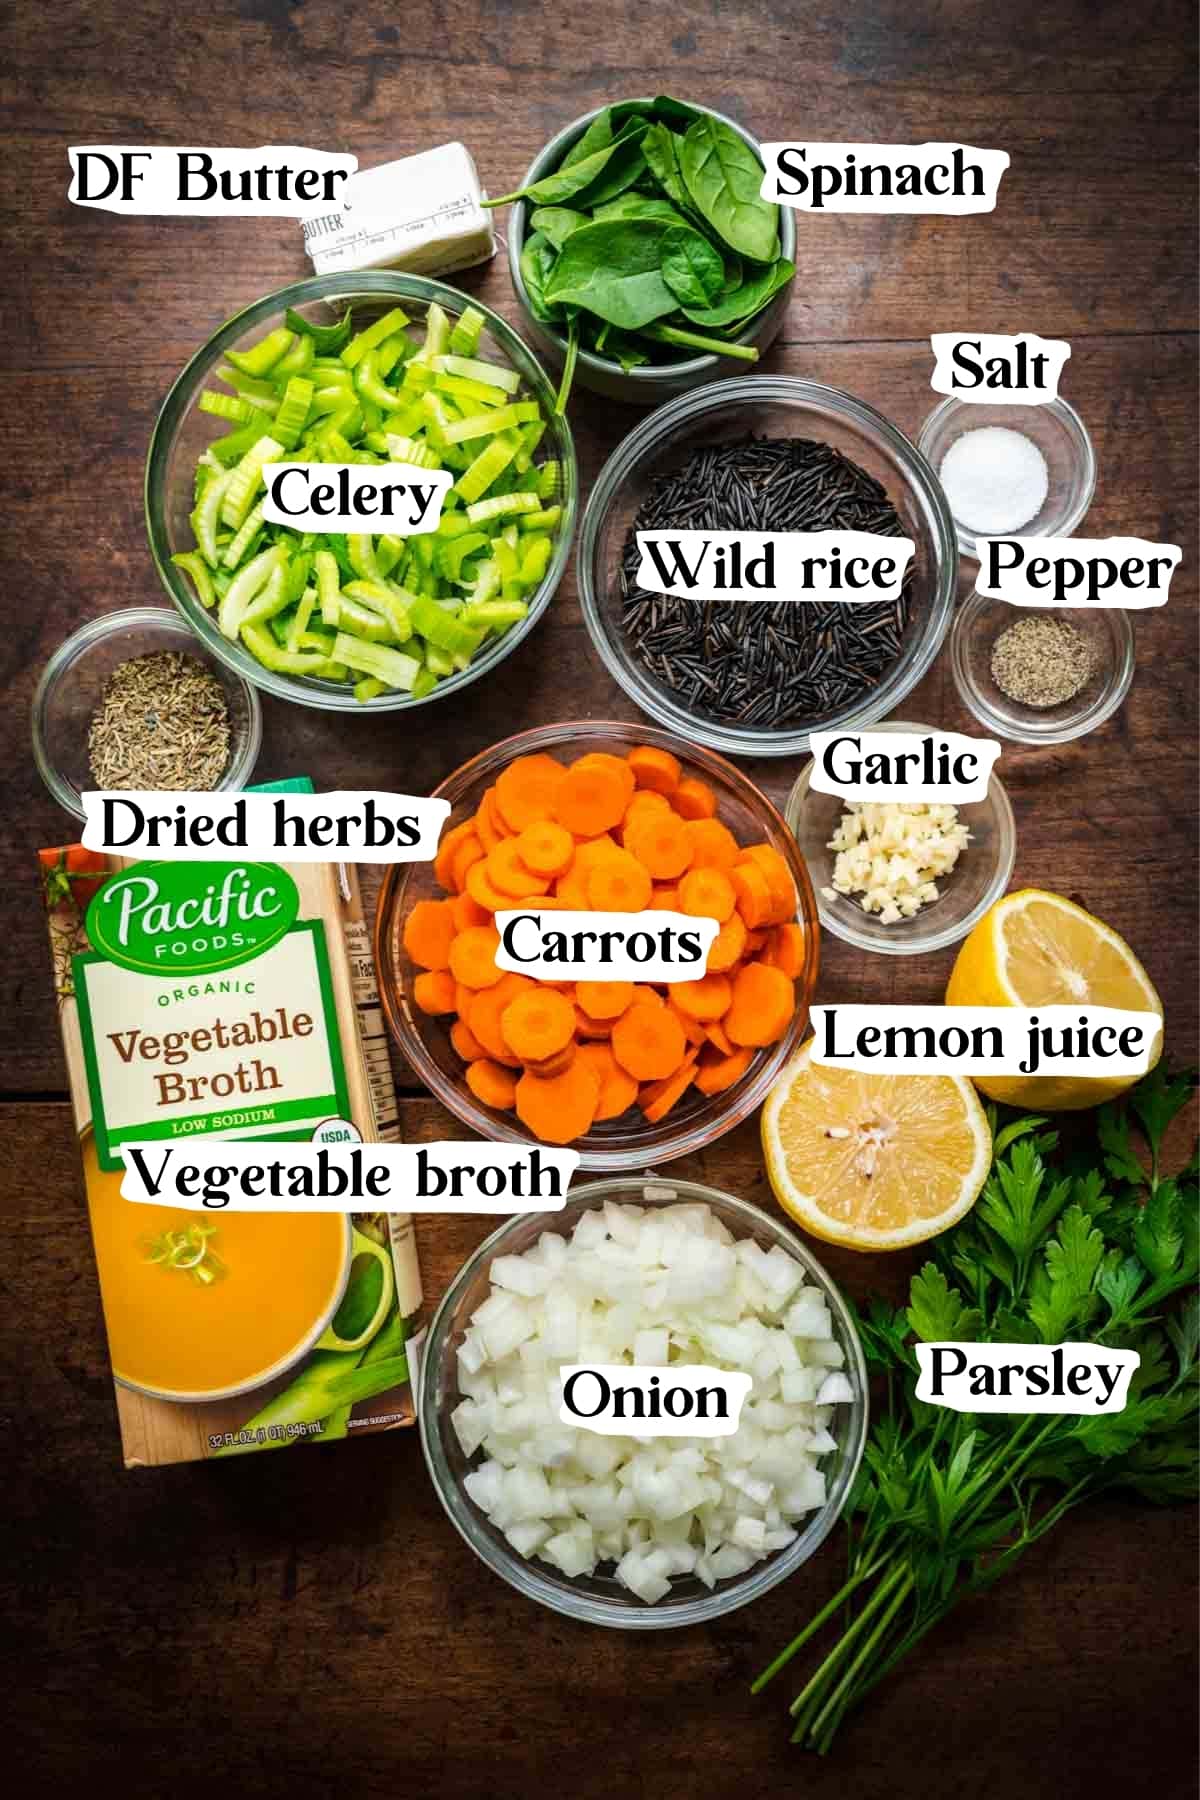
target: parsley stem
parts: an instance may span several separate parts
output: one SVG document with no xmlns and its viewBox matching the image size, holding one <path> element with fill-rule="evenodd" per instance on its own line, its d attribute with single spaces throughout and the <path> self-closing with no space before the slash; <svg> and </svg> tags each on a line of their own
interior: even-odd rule
<svg viewBox="0 0 1200 1800">
<path fill-rule="evenodd" d="M 836 1722 L 829 1715 L 836 1712 L 840 1700 L 847 1695 L 859 1671 L 869 1660 L 878 1645 L 886 1635 L 892 1621 L 914 1587 L 914 1576 L 907 1570 L 895 1591 L 883 1616 L 807 1729 L 810 1739 L 818 1749 L 824 1752 L 832 1740 L 832 1729 Z M 831 1728 L 824 1742 L 820 1742 L 819 1735 L 828 1721 Z M 792 1741 L 798 1741 L 794 1733 Z"/>
<path fill-rule="evenodd" d="M 870 1577 L 880 1565 L 883 1559 L 879 1558 L 851 1576 L 842 1587 L 810 1621 L 801 1632 L 754 1681 L 750 1690 L 753 1695 L 759 1693 L 800 1650 L 859 1585 Z"/>
<path fill-rule="evenodd" d="M 835 1673 L 854 1642 L 904 1573 L 903 1565 L 897 1564 L 881 1580 L 857 1617 L 840 1638 L 834 1648 L 820 1665 L 790 1706 L 789 1711 L 798 1721 L 806 1709 L 819 1698 L 820 1690 Z"/>
</svg>

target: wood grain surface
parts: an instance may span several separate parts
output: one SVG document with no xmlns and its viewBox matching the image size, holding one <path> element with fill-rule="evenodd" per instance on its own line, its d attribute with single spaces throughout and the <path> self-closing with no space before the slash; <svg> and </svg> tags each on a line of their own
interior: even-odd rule
<svg viewBox="0 0 1200 1800">
<path fill-rule="evenodd" d="M 140 496 L 145 451 L 157 408 L 183 362 L 229 313 L 309 270 L 295 221 L 123 219 L 66 203 L 68 143 L 307 144 L 356 152 L 363 165 L 460 137 L 494 193 L 512 188 L 551 132 L 603 100 L 665 88 L 718 106 L 763 137 L 906 142 L 948 138 L 1006 149 L 1013 160 L 994 213 L 965 219 L 800 215 L 797 277 L 782 335 L 761 366 L 845 386 L 914 434 L 930 407 L 931 331 L 1035 331 L 1073 344 L 1062 387 L 1093 433 L 1100 474 L 1086 532 L 1176 541 L 1185 551 L 1167 608 L 1137 615 L 1138 673 L 1126 707 L 1093 737 L 1048 753 L 1006 748 L 1000 768 L 1018 820 L 1017 881 L 1073 894 L 1128 936 L 1166 997 L 1170 1054 L 1196 1056 L 1196 281 L 1194 16 L 1181 0 L 1141 9 L 1077 0 L 850 0 L 842 6 L 735 0 L 658 13 L 625 0 L 445 0 L 409 9 L 289 0 L 170 6 L 159 0 L 66 0 L 52 11 L 11 5 L 0 19 L 0 74 L 6 105 L 4 506 L 3 769 L 7 862 L 0 1053 L 5 1538 L 1 1603 L 9 1631 L 10 1760 L 29 1793 L 74 1797 L 109 1779 L 134 1795 L 524 1797 L 551 1783 L 579 1796 L 839 1795 L 1010 1800 L 1192 1793 L 1195 1532 L 1192 1514 L 1105 1503 L 1071 1519 L 986 1598 L 961 1611 L 877 1697 L 826 1764 L 795 1759 L 775 1699 L 749 1700 L 747 1682 L 837 1581 L 830 1550 L 783 1590 L 705 1630 L 631 1636 L 584 1630 L 532 1609 L 481 1570 L 440 1513 L 412 1433 L 213 1466 L 123 1473 L 34 875 L 35 850 L 72 834 L 33 770 L 26 726 L 37 671 L 64 636 L 99 611 L 163 599 L 146 547 Z M 636 716 L 589 646 L 570 572 L 541 628 L 461 707 L 384 720 L 320 715 L 265 699 L 261 780 L 306 771 L 318 784 L 424 791 L 497 736 L 552 719 Z M 867 958 L 826 937 L 821 999 L 936 1001 L 953 957 Z M 578 391 L 571 407 L 584 493 L 636 416 Z M 679 1171 L 766 1200 L 753 1129 L 747 1125 Z M 438 1218 L 420 1228 L 427 1292 L 435 1297 L 486 1225 Z M 908 717 L 967 730 L 943 656 L 904 708 Z M 903 1288 L 904 1262 L 830 1255 L 830 1270 L 854 1292 Z M 452 1130 L 399 1065 L 409 1136 Z M 518 322 L 501 256 L 461 283 Z M 799 765 L 774 761 L 750 772 L 780 802 Z"/>
</svg>

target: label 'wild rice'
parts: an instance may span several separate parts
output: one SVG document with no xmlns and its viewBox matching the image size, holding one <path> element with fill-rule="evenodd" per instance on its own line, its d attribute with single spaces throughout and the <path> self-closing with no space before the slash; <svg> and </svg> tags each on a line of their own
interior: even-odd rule
<svg viewBox="0 0 1200 1800">
<path fill-rule="evenodd" d="M 848 706 L 879 683 L 898 658 L 911 606 L 912 563 L 897 600 L 853 605 L 817 601 L 793 604 L 690 600 L 649 592 L 638 585 L 638 531 L 688 530 L 803 531 L 857 530 L 903 538 L 904 527 L 884 488 L 874 477 L 828 444 L 806 439 L 749 438 L 694 450 L 682 466 L 655 478 L 626 538 L 621 567 L 622 621 L 633 651 L 646 670 L 683 706 L 714 721 L 759 729 L 799 727 Z"/>
</svg>

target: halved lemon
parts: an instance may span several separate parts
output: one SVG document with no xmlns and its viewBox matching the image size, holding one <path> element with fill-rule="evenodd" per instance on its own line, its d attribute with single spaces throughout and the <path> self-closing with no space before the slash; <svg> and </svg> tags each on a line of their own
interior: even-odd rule
<svg viewBox="0 0 1200 1800">
<path fill-rule="evenodd" d="M 963 941 L 945 994 L 947 1005 L 1042 1007 L 1052 1005 L 1087 1005 L 1163 1013 L 1162 1001 L 1141 964 L 1121 936 L 1081 907 L 1049 891 L 1032 889 L 1016 891 L 997 902 Z M 1137 1077 L 980 1076 L 975 1084 L 995 1101 L 1038 1111 L 1078 1110 L 1098 1105 L 1132 1088 Z M 1151 1055 L 1151 1068 L 1162 1053 L 1161 1028 Z"/>
<path fill-rule="evenodd" d="M 768 1175 L 779 1205 L 805 1230 L 822 1240 L 864 1251 L 888 1250 L 922 1242 L 956 1223 L 973 1205 L 987 1177 L 991 1158 L 991 1136 L 985 1112 L 969 1080 L 953 1075 L 875 1075 L 825 1067 L 810 1061 L 811 1039 L 787 1065 L 762 1110 L 762 1135 Z"/>
</svg>

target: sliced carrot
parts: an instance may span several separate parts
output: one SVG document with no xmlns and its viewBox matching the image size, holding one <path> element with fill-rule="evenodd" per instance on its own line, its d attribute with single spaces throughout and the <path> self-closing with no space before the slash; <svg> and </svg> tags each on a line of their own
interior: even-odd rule
<svg viewBox="0 0 1200 1800">
<path fill-rule="evenodd" d="M 785 922 L 774 929 L 768 951 L 763 958 L 779 969 L 792 980 L 798 979 L 804 968 L 806 949 L 806 941 L 803 926 L 794 922 Z"/>
<path fill-rule="evenodd" d="M 625 807 L 633 799 L 635 791 L 635 776 L 626 759 L 607 752 L 587 752 L 570 766 L 574 768 L 609 768 L 622 785 L 625 795 Z"/>
<path fill-rule="evenodd" d="M 471 1062 L 466 1071 L 467 1086 L 483 1104 L 498 1110 L 512 1110 L 516 1100 L 516 1079 L 511 1070 L 485 1057 Z"/>
<path fill-rule="evenodd" d="M 502 839 L 504 835 L 499 829 L 492 814 L 490 799 L 491 790 L 487 790 L 482 798 L 476 816 L 476 829 L 484 851 L 489 853 Z"/>
<path fill-rule="evenodd" d="M 470 836 L 475 835 L 475 822 L 473 816 L 442 833 L 435 858 L 434 867 L 435 878 L 443 888 L 449 890 L 452 884 L 453 855 L 458 846 Z"/>
<path fill-rule="evenodd" d="M 653 886 L 651 899 L 649 905 L 651 910 L 680 911 L 678 884 L 661 883 Z"/>
<path fill-rule="evenodd" d="M 635 984 L 633 1004 L 649 1004 L 657 1006 L 662 1006 L 666 1004 L 665 998 L 658 988 L 646 983 Z"/>
<path fill-rule="evenodd" d="M 691 848 L 682 821 L 672 813 L 642 812 L 629 823 L 624 833 L 625 846 L 646 868 L 655 881 L 671 882 L 677 879 L 691 863 Z"/>
<path fill-rule="evenodd" d="M 450 954 L 455 935 L 456 927 L 451 901 L 419 900 L 406 918 L 403 934 L 404 948 L 414 963 L 427 970 L 441 970 L 450 966 Z"/>
<path fill-rule="evenodd" d="M 680 908 L 686 915 L 714 919 L 719 923 L 727 921 L 735 911 L 736 897 L 733 885 L 725 873 L 714 866 L 690 869 L 682 878 L 679 885 Z"/>
<path fill-rule="evenodd" d="M 509 895 L 514 899 L 529 899 L 544 893 L 549 889 L 549 878 L 535 874 L 526 867 L 520 857 L 516 838 L 510 836 L 498 842 L 488 854 L 486 866 L 488 882 L 499 891 Z"/>
<path fill-rule="evenodd" d="M 671 804 L 677 814 L 686 821 L 713 817 L 717 810 L 716 795 L 708 784 L 695 777 L 683 777 L 671 798 Z"/>
<path fill-rule="evenodd" d="M 570 833 L 562 826 L 550 820 L 539 820 L 526 827 L 517 839 L 517 849 L 523 864 L 536 875 L 552 878 L 561 875 L 568 869 L 575 854 L 575 843 Z"/>
<path fill-rule="evenodd" d="M 666 796 L 650 789 L 638 788 L 628 806 L 624 818 L 622 830 L 626 830 L 630 822 L 646 813 L 669 813 L 671 809 L 670 803 Z"/>
<path fill-rule="evenodd" d="M 647 909 L 651 896 L 651 877 L 645 866 L 627 850 L 617 849 L 596 864 L 586 876 L 585 886 L 590 906 L 600 911 L 635 913 Z"/>
<path fill-rule="evenodd" d="M 667 750 L 653 746 L 637 746 L 629 752 L 626 759 L 639 789 L 653 791 L 666 796 L 672 795 L 678 787 L 682 772 L 679 760 Z"/>
<path fill-rule="evenodd" d="M 501 1032 L 511 1053 L 525 1063 L 539 1062 L 554 1055 L 572 1039 L 575 1027 L 575 1009 L 573 1003 L 552 988 L 536 985 L 515 996 L 501 1016 Z"/>
<path fill-rule="evenodd" d="M 606 832 L 577 843 L 573 861 L 568 872 L 576 874 L 583 878 L 613 854 L 620 851 L 622 847 L 610 833 Z"/>
<path fill-rule="evenodd" d="M 766 875 L 756 862 L 746 861 L 737 864 L 728 874 L 735 892 L 737 909 L 748 929 L 753 930 L 770 922 L 774 904 Z"/>
<path fill-rule="evenodd" d="M 708 1021 L 705 1027 L 707 1040 L 723 1055 L 730 1055 L 734 1053 L 734 1047 L 720 1021 Z"/>
<path fill-rule="evenodd" d="M 537 821 L 554 817 L 556 797 L 567 772 L 557 760 L 545 753 L 540 752 L 514 759 L 499 776 L 496 783 L 496 800 L 498 811 L 510 830 L 518 833 Z"/>
<path fill-rule="evenodd" d="M 769 843 L 762 843 L 745 847 L 739 858 L 739 862 L 754 861 L 766 876 L 772 899 L 771 924 L 780 924 L 793 918 L 796 911 L 797 897 L 790 869 L 784 856 Z"/>
<path fill-rule="evenodd" d="M 592 837 L 611 830 L 623 817 L 628 797 L 625 782 L 608 760 L 588 763 L 585 758 L 569 769 L 556 797 L 555 806 L 557 821 L 577 836 Z"/>
<path fill-rule="evenodd" d="M 609 1045 L 602 1042 L 581 1043 L 578 1052 L 578 1060 L 594 1070 L 600 1078 L 600 1092 L 594 1122 L 598 1123 L 619 1117 L 637 1100 L 639 1083 L 617 1063 Z"/>
<path fill-rule="evenodd" d="M 570 870 L 555 883 L 555 898 L 573 910 L 582 911 L 587 910 L 589 904 L 584 879 L 573 863 Z"/>
<path fill-rule="evenodd" d="M 468 872 L 472 866 L 483 859 L 486 854 L 481 839 L 474 831 L 454 849 L 451 865 L 453 887 L 458 894 L 465 890 Z"/>
<path fill-rule="evenodd" d="M 751 961 L 742 966 L 733 979 L 733 999 L 723 1023 L 730 1040 L 737 1046 L 764 1046 L 775 1042 L 785 1034 L 795 1012 L 795 995 L 792 981 L 779 969 L 758 961 Z"/>
<path fill-rule="evenodd" d="M 739 912 L 735 911 L 722 925 L 709 950 L 706 967 L 709 973 L 724 973 L 732 969 L 743 955 L 747 939 L 747 929 Z"/>
<path fill-rule="evenodd" d="M 477 991 L 468 987 L 461 983 L 456 981 L 455 986 L 455 1010 L 461 1017 L 465 1017 Z"/>
<path fill-rule="evenodd" d="M 471 927 L 456 936 L 450 952 L 450 967 L 455 979 L 468 988 L 476 990 L 494 986 L 504 973 L 495 962 L 495 953 L 500 945 L 500 936 L 492 925 Z"/>
<path fill-rule="evenodd" d="M 708 1041 L 707 1033 L 703 1024 L 696 1019 L 687 1015 L 669 1001 L 668 1007 L 675 1012 L 684 1031 L 685 1037 L 689 1045 L 698 1048 Z"/>
<path fill-rule="evenodd" d="M 674 982 L 669 985 L 670 1000 L 681 1012 L 700 1022 L 723 1017 L 732 1001 L 732 989 L 730 981 L 724 974 L 707 974 L 692 981 Z"/>
<path fill-rule="evenodd" d="M 744 957 L 748 959 L 755 957 L 766 947 L 768 934 L 765 929 L 748 932 L 744 948 Z"/>
<path fill-rule="evenodd" d="M 725 1091 L 739 1080 L 751 1063 L 755 1052 L 749 1048 L 740 1048 L 727 1055 L 708 1052 L 702 1053 L 694 1077 L 694 1083 L 698 1090 L 707 1096 L 712 1096 Z"/>
<path fill-rule="evenodd" d="M 685 1057 L 687 1046 L 683 1028 L 675 1012 L 664 1005 L 636 1002 L 614 1023 L 611 1042 L 614 1056 L 625 1070 L 640 1081 L 662 1080 L 677 1069 Z"/>
<path fill-rule="evenodd" d="M 513 910 L 514 898 L 495 888 L 488 877 L 486 860 L 474 864 L 467 870 L 466 883 L 467 894 L 489 913 Z"/>
<path fill-rule="evenodd" d="M 576 1032 L 581 1039 L 592 1040 L 602 1040 L 610 1037 L 614 1020 L 609 1019 L 601 1020 L 592 1018 L 576 1006 Z"/>
<path fill-rule="evenodd" d="M 456 997 L 454 977 L 446 970 L 429 971 L 424 969 L 413 981 L 413 998 L 420 1010 L 430 1015 L 443 1015 L 455 1013 L 456 1008 Z"/>
<path fill-rule="evenodd" d="M 717 818 L 699 818 L 685 821 L 685 830 L 692 848 L 692 868 L 710 867 L 729 870 L 740 857 L 740 846 L 730 829 Z"/>
<path fill-rule="evenodd" d="M 573 1035 L 561 1048 L 546 1058 L 535 1061 L 526 1060 L 525 1067 L 527 1071 L 546 1078 L 560 1074 L 570 1067 L 578 1051 L 578 1043 Z"/>
<path fill-rule="evenodd" d="M 500 1027 L 502 1013 L 517 994 L 534 985 L 530 978 L 508 971 L 497 984 L 476 994 L 469 1006 L 466 1017 L 469 1028 L 491 1059 L 518 1068 L 520 1063 L 509 1051 Z"/>
<path fill-rule="evenodd" d="M 486 1056 L 486 1050 L 464 1019 L 460 1017 L 455 1022 L 450 1031 L 451 1043 L 455 1051 L 464 1062 L 472 1062 Z"/>
<path fill-rule="evenodd" d="M 601 1081 L 597 1071 L 577 1056 L 569 1069 L 557 1076 L 545 1078 L 526 1072 L 516 1084 L 516 1110 L 523 1123 L 541 1141 L 565 1144 L 587 1133 L 594 1121 L 600 1097 Z"/>
<path fill-rule="evenodd" d="M 474 925 L 484 925 L 490 923 L 491 915 L 468 894 L 464 893 L 458 895 L 451 903 L 456 929 L 462 931 Z"/>
<path fill-rule="evenodd" d="M 682 1096 L 693 1082 L 698 1052 L 692 1049 L 678 1070 L 668 1077 L 642 1087 L 639 1097 L 639 1105 L 647 1121 L 652 1124 L 660 1122 Z"/>
<path fill-rule="evenodd" d="M 590 1018 L 596 1020 L 612 1020 L 620 1016 L 632 1002 L 634 997 L 634 983 L 626 981 L 603 981 L 586 980 L 576 983 L 576 1001 L 581 1010 Z"/>
</svg>

